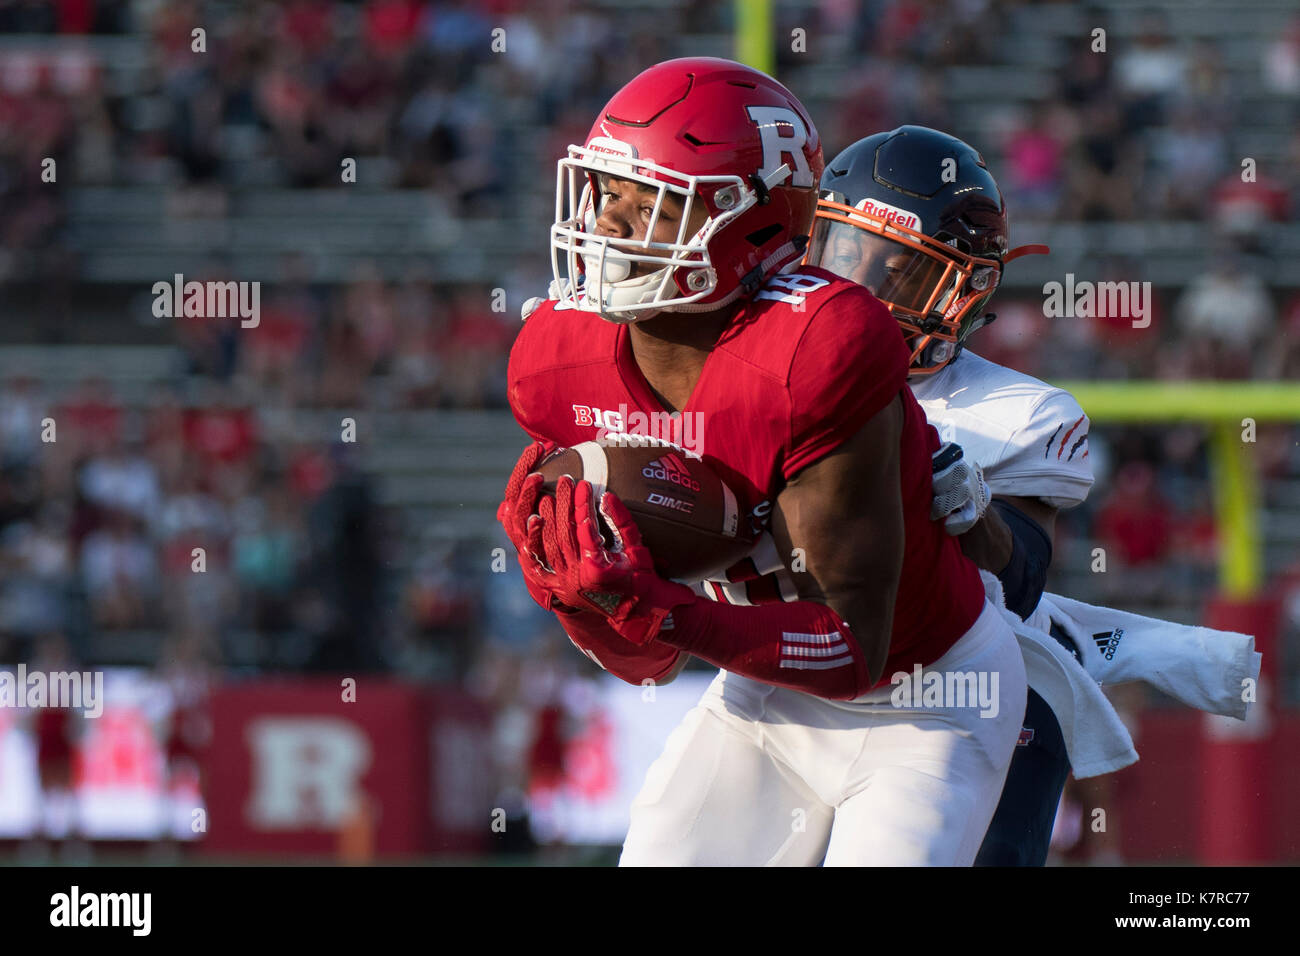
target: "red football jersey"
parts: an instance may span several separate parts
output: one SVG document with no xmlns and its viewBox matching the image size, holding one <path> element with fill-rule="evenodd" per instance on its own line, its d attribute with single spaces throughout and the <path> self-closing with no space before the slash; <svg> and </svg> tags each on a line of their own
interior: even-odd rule
<svg viewBox="0 0 1300 956">
<path fill-rule="evenodd" d="M 617 441 L 619 433 L 668 439 L 711 467 L 731 488 L 758 541 L 749 556 L 716 579 L 693 583 L 696 591 L 713 600 L 743 605 L 799 599 L 769 531 L 771 506 L 788 479 L 835 449 L 901 392 L 905 412 L 899 460 L 906 540 L 889 653 L 881 684 L 894 673 L 933 663 L 972 626 L 983 606 L 984 592 L 976 566 L 962 555 L 958 541 L 929 517 L 932 498 L 931 457 L 940 440 L 906 385 L 909 355 L 899 327 L 883 305 L 862 287 L 812 266 L 776 277 L 740 307 L 709 356 L 682 414 L 669 419 L 636 364 L 627 327 L 607 322 L 596 315 L 543 303 L 527 320 L 512 349 L 508 375 L 510 404 L 520 425 L 535 438 L 569 447 L 590 440 Z"/>
</svg>

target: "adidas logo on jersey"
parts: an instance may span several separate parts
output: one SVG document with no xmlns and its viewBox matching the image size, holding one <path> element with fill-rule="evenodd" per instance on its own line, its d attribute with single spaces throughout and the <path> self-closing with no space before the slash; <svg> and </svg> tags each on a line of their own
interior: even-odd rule
<svg viewBox="0 0 1300 956">
<path fill-rule="evenodd" d="M 1109 661 L 1112 661 L 1124 632 L 1124 628 L 1117 628 L 1112 631 L 1106 632 L 1100 632 L 1093 634 L 1093 639 L 1097 646 L 1100 653 Z"/>
<path fill-rule="evenodd" d="M 696 492 L 702 490 L 699 482 L 692 478 L 689 471 L 678 455 L 670 453 L 648 463 L 642 470 L 642 476 L 654 480 L 665 481 Z"/>
</svg>

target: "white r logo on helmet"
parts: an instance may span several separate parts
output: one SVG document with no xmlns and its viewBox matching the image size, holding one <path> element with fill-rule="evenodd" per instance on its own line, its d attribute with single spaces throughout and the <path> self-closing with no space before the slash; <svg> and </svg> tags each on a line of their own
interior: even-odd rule
<svg viewBox="0 0 1300 956">
<path fill-rule="evenodd" d="M 790 177 L 790 185 L 803 188 L 815 186 L 815 181 L 804 151 L 808 133 L 806 126 L 796 112 L 785 107 L 763 106 L 748 106 L 747 110 L 749 117 L 757 124 L 763 148 L 763 165 L 758 174 L 766 179 L 782 165 L 784 155 L 791 156 L 790 166 L 794 170 Z"/>
</svg>

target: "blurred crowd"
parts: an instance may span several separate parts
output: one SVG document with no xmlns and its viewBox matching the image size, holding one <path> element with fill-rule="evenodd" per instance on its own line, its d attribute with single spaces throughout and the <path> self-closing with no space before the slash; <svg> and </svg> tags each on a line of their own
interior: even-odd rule
<svg viewBox="0 0 1300 956">
<path fill-rule="evenodd" d="M 176 340 L 186 356 L 186 374 L 220 382 L 234 382 L 259 401 L 290 407 L 421 409 L 438 408 L 504 408 L 507 355 L 518 325 L 518 298 L 514 313 L 504 311 L 509 298 L 486 286 L 438 284 L 421 272 L 396 282 L 384 280 L 373 261 L 358 262 L 349 280 L 335 285 L 312 282 L 301 257 L 290 255 L 281 264 L 282 281 L 262 286 L 260 317 L 254 328 L 203 317 L 176 320 Z M 231 278 L 222 272 L 209 277 L 221 281 Z"/>
<path fill-rule="evenodd" d="M 127 659 L 141 655 L 136 635 L 165 634 L 171 647 L 152 649 L 171 659 L 182 644 L 195 660 L 300 668 L 373 669 L 382 666 L 379 611 L 386 533 L 368 479 L 356 468 L 352 448 L 268 435 L 252 408 L 218 385 L 194 398 L 161 383 L 147 407 L 126 407 L 103 379 L 88 378 L 63 400 L 53 402 L 33 378 L 20 374 L 7 381 L 0 396 L 0 568 L 0 659 L 27 659 L 48 635 L 68 635 L 75 657 L 113 661 L 115 640 Z M 252 656 L 229 642 L 240 632 L 302 636 Z"/>
<path fill-rule="evenodd" d="M 64 233 L 66 190 L 50 190 L 40 177 L 42 160 L 55 158 L 63 184 L 167 187 L 225 194 L 242 186 L 326 187 L 338 184 L 341 157 L 372 157 L 367 180 L 435 193 L 450 215 L 478 219 L 508 213 L 536 221 L 539 264 L 551 202 L 549 178 L 536 172 L 586 133 L 593 115 L 624 77 L 678 52 L 679 37 L 727 35 L 731 4 L 614 7 L 589 0 L 439 0 L 301 0 L 237 3 L 78 0 L 0 2 L 0 33 L 145 35 L 147 59 L 126 81 L 90 49 L 70 43 L 51 53 L 18 47 L 0 61 L 0 277 L 63 275 L 76 267 Z M 1023 322 L 1005 322 L 996 334 L 1016 339 L 1020 367 L 1043 376 L 1285 378 L 1300 371 L 1300 298 L 1271 286 L 1266 227 L 1289 219 L 1300 198 L 1300 19 L 1278 36 L 1264 38 L 1255 86 L 1244 92 L 1214 38 L 1180 38 L 1162 13 L 1146 14 L 1132 42 L 1111 38 L 1104 54 L 1080 40 L 1059 51 L 1050 87 L 974 116 L 945 81 L 945 68 L 1011 66 L 1018 55 L 1003 38 L 1023 3 L 994 0 L 824 0 L 800 7 L 778 5 L 778 36 L 802 26 L 819 56 L 806 58 L 778 43 L 783 74 L 797 87 L 807 60 L 837 63 L 835 93 L 817 111 L 829 155 L 866 133 L 913 122 L 973 137 L 1000 178 L 1015 223 L 1171 221 L 1203 224 L 1195 280 L 1184 288 L 1158 286 L 1152 326 L 1135 335 L 1127 313 L 1046 327 L 1038 298 L 1022 302 Z M 386 287 L 362 265 L 307 303 L 299 267 L 285 266 L 281 308 L 249 360 L 265 372 L 303 343 L 336 360 L 322 398 L 357 391 L 361 365 L 401 355 L 400 371 L 417 394 L 467 408 L 502 401 L 496 365 L 480 354 L 508 349 L 508 331 L 463 315 L 484 310 L 484 290 L 416 278 Z M 1264 91 L 1291 112 L 1289 162 L 1254 168 L 1243 182 L 1244 97 Z M 1097 279 L 1147 280 L 1142 262 L 1116 256 Z M 194 25 L 208 24 L 204 57 L 191 53 Z M 345 313 L 342 322 L 322 323 L 322 313 Z M 466 362 L 440 360 L 454 347 Z"/>
</svg>

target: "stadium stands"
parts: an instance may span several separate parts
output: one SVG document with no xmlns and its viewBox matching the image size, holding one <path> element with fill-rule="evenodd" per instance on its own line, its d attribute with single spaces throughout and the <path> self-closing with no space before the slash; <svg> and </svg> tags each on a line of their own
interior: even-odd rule
<svg viewBox="0 0 1300 956">
<path fill-rule="evenodd" d="M 363 572 L 381 581 L 375 656 L 354 648 L 356 660 L 392 667 L 410 643 L 466 626 L 483 641 L 530 625 L 486 610 L 497 492 L 523 438 L 504 409 L 504 366 L 521 301 L 545 288 L 554 160 L 616 86 L 641 67 L 672 55 L 732 55 L 730 4 L 594 0 L 566 4 L 562 24 L 543 3 L 295 2 L 0 4 L 0 305 L 0 380 L 36 408 L 62 408 L 94 376 L 123 421 L 122 442 L 154 469 L 162 510 L 193 506 L 221 573 L 214 591 L 151 607 L 117 630 L 100 625 L 75 553 L 112 515 L 74 497 L 79 474 L 112 451 L 93 442 L 50 465 L 33 461 L 30 436 L 7 414 L 0 543 L 14 562 L 29 561 L 35 516 L 61 521 L 72 548 L 56 586 L 79 596 L 62 624 L 93 660 L 147 660 L 160 632 L 212 609 L 213 651 L 246 667 L 310 666 L 331 639 L 319 607 L 347 563 L 331 552 L 359 508 L 381 539 Z M 859 135 L 906 122 L 940 123 L 979 146 L 1007 189 L 1016 242 L 1047 241 L 1054 255 L 1017 261 L 977 350 L 1047 378 L 1280 377 L 1296 373 L 1300 354 L 1275 333 L 1300 315 L 1300 65 L 1296 12 L 1288 0 L 1245 0 L 1227 7 L 1104 0 L 1086 8 L 1047 3 L 892 0 L 846 3 L 778 2 L 779 76 L 809 103 L 831 154 Z M 1125 535 L 1117 510 L 1160 511 L 1184 534 L 1161 553 L 1133 553 L 1141 607 L 1191 619 L 1214 567 L 1205 456 L 1195 431 L 1111 428 L 1094 436 L 1100 481 L 1092 502 L 1063 521 L 1063 554 L 1107 528 Z M 1157 328 L 1137 340 L 1106 316 L 1045 320 L 1041 285 L 1069 274 L 1152 282 Z M 149 288 L 174 276 L 263 282 L 261 327 L 155 318 Z M 1282 572 L 1300 540 L 1300 463 L 1293 428 L 1270 428 L 1266 523 L 1270 571 Z M 1196 284 L 1222 260 L 1264 290 L 1263 327 L 1191 335 L 1200 298 L 1221 290 Z M 188 448 L 210 427 L 244 429 L 212 476 L 186 476 L 173 446 Z M 1058 560 L 1057 587 L 1083 597 L 1112 597 L 1081 560 Z M 168 549 L 187 543 L 146 514 L 131 531 L 165 567 Z M 418 636 L 402 609 L 414 591 L 428 599 L 435 576 L 449 595 Z M 1152 469 L 1137 506 L 1112 492 L 1121 466 L 1138 461 Z M 279 529 L 301 550 L 284 577 L 261 558 Z M 189 53 L 191 10 L 213 23 L 202 58 Z M 1242 159 L 1254 159 L 1259 189 L 1240 194 Z M 343 417 L 357 419 L 358 445 L 339 445 Z M 57 185 L 39 182 L 42 158 L 58 160 Z M 784 49 L 794 28 L 807 31 L 806 54 Z M 506 53 L 492 52 L 487 31 L 505 28 Z M 1090 52 L 1093 28 L 1106 28 L 1106 54 Z M 346 158 L 356 159 L 356 182 L 343 181 Z M 474 661 L 449 651 L 463 677 Z M 337 613 L 371 614 L 355 602 Z"/>
</svg>

